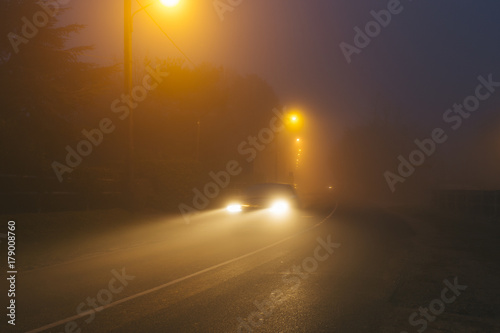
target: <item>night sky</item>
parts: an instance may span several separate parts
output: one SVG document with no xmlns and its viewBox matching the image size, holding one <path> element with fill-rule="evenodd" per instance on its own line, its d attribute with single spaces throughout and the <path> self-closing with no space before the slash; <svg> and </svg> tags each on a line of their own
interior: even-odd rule
<svg viewBox="0 0 500 333">
<path fill-rule="evenodd" d="M 185 0 L 183 6 L 173 10 L 154 5 L 148 10 L 187 55 L 197 64 L 208 62 L 237 70 L 241 74 L 257 74 L 267 80 L 279 94 L 283 103 L 289 105 L 299 104 L 309 110 L 330 115 L 335 121 L 343 124 L 361 120 L 372 111 L 371 105 L 378 99 L 388 100 L 403 109 L 409 120 L 431 121 L 454 102 L 464 97 L 474 86 L 477 76 L 500 72 L 500 66 L 497 60 L 500 53 L 500 22 L 497 15 L 500 5 L 497 1 L 415 1 L 405 0 L 400 3 L 400 13 L 392 16 L 391 22 L 360 53 L 352 55 L 352 63 L 348 64 L 339 46 L 342 41 L 353 45 L 354 27 L 363 28 L 373 18 L 370 12 L 386 9 L 390 1 L 332 1 L 318 0 L 244 1 L 232 11 L 224 12 L 222 22 L 211 1 Z M 64 18 L 64 22 L 84 23 L 88 28 L 73 42 L 95 45 L 94 59 L 114 61 L 122 58 L 122 2 L 117 0 L 105 1 L 89 0 L 84 2 L 69 3 L 73 8 Z M 137 13 L 134 22 L 134 50 L 136 58 L 147 56 L 183 57 L 149 20 L 145 13 Z"/>
</svg>

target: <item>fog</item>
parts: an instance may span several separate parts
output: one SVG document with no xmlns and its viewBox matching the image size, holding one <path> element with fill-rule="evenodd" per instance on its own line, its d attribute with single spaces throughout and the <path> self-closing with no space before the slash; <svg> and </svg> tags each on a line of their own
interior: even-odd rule
<svg viewBox="0 0 500 333">
<path fill-rule="evenodd" d="M 418 16 L 432 10 L 437 16 L 446 11 L 444 4 L 403 4 L 387 17 L 386 4 L 368 2 L 326 4 L 318 1 L 307 5 L 297 0 L 283 3 L 251 2 L 224 8 L 208 2 L 183 1 L 172 9 L 153 2 L 143 11 L 138 2 L 133 3 L 132 64 L 132 91 L 123 93 L 123 4 L 119 1 L 69 2 L 65 8 L 44 8 L 28 0 L 16 6 L 7 0 L 3 30 L 7 37 L 2 44 L 3 100 L 2 175 L 42 177 L 49 192 L 114 193 L 108 202 L 118 205 L 120 195 L 133 189 L 137 207 L 176 211 L 179 205 L 191 199 L 195 189 L 201 189 L 233 160 L 237 171 L 220 192 L 230 192 L 258 182 L 282 182 L 292 184 L 305 195 L 317 193 L 354 200 L 391 203 L 432 201 L 432 193 L 441 190 L 493 190 L 499 188 L 499 137 L 497 48 L 490 41 L 498 39 L 497 20 L 489 14 L 494 4 L 471 5 L 464 1 L 452 8 L 454 15 L 442 20 L 432 17 L 424 27 Z M 386 20 L 374 37 L 362 29 L 375 19 Z M 40 12 L 51 19 L 34 27 L 30 21 Z M 300 116 L 301 126 L 287 122 L 292 113 Z M 470 24 L 467 32 L 459 23 L 466 18 Z M 8 180 L 13 190 L 20 180 Z M 36 185 L 28 182 L 26 192 Z M 26 36 L 32 28 L 37 32 Z"/>
</svg>

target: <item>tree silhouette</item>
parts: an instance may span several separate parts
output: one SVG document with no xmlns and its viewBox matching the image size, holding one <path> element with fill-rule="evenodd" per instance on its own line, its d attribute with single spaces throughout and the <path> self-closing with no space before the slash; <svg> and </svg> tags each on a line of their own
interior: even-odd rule
<svg viewBox="0 0 500 333">
<path fill-rule="evenodd" d="M 82 30 L 84 26 L 76 24 L 64 26 L 58 25 L 57 17 L 65 11 L 61 7 L 55 16 L 48 15 L 35 0 L 24 1 L 1 1 L 0 6 L 0 34 L 9 38 L 2 38 L 0 45 L 0 97 L 2 101 L 0 116 L 2 129 L 1 148 L 5 158 L 1 166 L 3 172 L 33 172 L 41 167 L 47 168 L 55 152 L 54 148 L 58 142 L 70 140 L 76 133 L 70 120 L 76 114 L 92 103 L 93 99 L 104 90 L 115 67 L 100 67 L 94 64 L 81 61 L 78 57 L 93 48 L 89 46 L 65 47 L 72 36 Z M 46 24 L 39 27 L 33 24 L 35 30 L 28 36 L 26 32 L 30 25 L 30 18 L 37 14 L 43 13 L 48 19 Z"/>
</svg>

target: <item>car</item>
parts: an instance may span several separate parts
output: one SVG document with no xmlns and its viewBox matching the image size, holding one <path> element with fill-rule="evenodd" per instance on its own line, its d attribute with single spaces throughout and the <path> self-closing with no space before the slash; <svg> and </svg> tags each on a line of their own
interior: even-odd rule
<svg viewBox="0 0 500 333">
<path fill-rule="evenodd" d="M 226 207 L 227 214 L 237 214 L 255 211 L 262 211 L 279 216 L 287 215 L 291 211 L 300 207 L 300 202 L 295 188 L 291 184 L 273 183 L 265 183 L 261 184 L 253 185 L 244 189 L 239 196 L 229 201 Z"/>
</svg>

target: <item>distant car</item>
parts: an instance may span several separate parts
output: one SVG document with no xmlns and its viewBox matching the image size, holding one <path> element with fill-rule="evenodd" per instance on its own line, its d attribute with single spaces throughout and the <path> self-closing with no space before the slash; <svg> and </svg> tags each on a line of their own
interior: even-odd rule
<svg viewBox="0 0 500 333">
<path fill-rule="evenodd" d="M 226 211 L 230 214 L 236 214 L 254 211 L 264 211 L 277 216 L 285 215 L 291 212 L 292 210 L 300 207 L 300 202 L 295 189 L 292 185 L 277 183 L 265 183 L 263 184 L 253 185 L 243 190 L 240 196 L 236 197 L 230 201 L 226 207 Z"/>
</svg>

